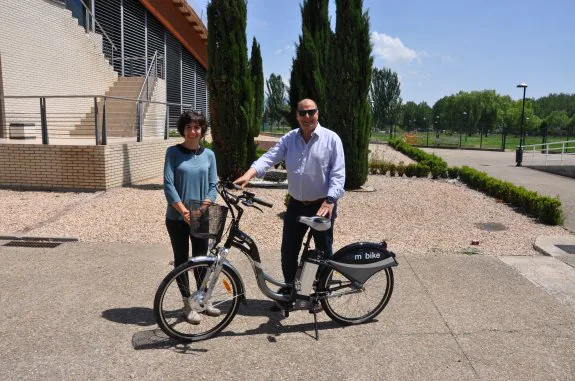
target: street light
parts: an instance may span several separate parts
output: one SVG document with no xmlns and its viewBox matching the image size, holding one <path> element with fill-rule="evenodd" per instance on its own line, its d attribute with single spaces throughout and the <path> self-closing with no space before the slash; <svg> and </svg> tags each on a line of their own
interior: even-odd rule
<svg viewBox="0 0 575 381">
<path fill-rule="evenodd" d="M 524 119 L 525 101 L 526 89 L 528 85 L 524 83 L 521 83 L 516 86 L 518 88 L 523 88 L 523 97 L 522 106 L 521 123 L 520 132 L 519 147 L 516 152 L 516 166 L 520 167 L 522 162 L 523 156 L 523 146 L 525 145 L 524 136 Z"/>
<path fill-rule="evenodd" d="M 426 117 L 423 117 L 424 127 L 425 125 L 426 141 L 426 147 L 430 146 L 429 145 L 428 127 L 426 120 Z"/>
<path fill-rule="evenodd" d="M 460 138 L 459 147 L 461 150 L 462 144 L 462 134 L 461 123 L 460 126 L 460 130 L 459 128 Z M 467 112 L 464 111 L 463 114 L 464 118 L 465 117 L 467 116 Z"/>
</svg>

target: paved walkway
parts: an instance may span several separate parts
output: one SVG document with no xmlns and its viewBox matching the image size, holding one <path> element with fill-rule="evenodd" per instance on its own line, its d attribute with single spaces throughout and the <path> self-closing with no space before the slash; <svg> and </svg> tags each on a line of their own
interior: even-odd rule
<svg viewBox="0 0 575 381">
<path fill-rule="evenodd" d="M 491 176 L 526 188 L 551 197 L 559 196 L 565 216 L 565 221 L 564 226 L 571 231 L 575 233 L 575 179 L 552 174 L 524 167 L 515 167 L 515 152 L 500 152 L 469 150 L 457 150 L 445 149 L 423 148 L 424 151 L 436 154 L 446 160 L 449 166 L 461 166 L 465 165 L 485 172 Z"/>
<path fill-rule="evenodd" d="M 575 380 L 575 300 L 559 299 L 538 285 L 527 280 L 505 262 L 518 257 L 497 258 L 479 255 L 398 256 L 399 267 L 395 268 L 395 287 L 390 303 L 374 323 L 344 328 L 330 321 L 324 313 L 320 315 L 320 341 L 313 340 L 313 317 L 306 312 L 293 312 L 287 320 L 269 310 L 271 304 L 257 289 L 248 261 L 232 250 L 230 257 L 246 282 L 248 303 L 241 306 L 237 317 L 221 335 L 208 341 L 184 345 L 169 340 L 157 328 L 152 310 L 153 297 L 157 286 L 170 269 L 171 251 L 169 247 L 157 245 L 66 243 L 54 249 L 5 247 L 0 243 L 0 345 L 2 352 L 1 380 L 60 380 L 64 379 L 125 380 L 191 379 L 204 380 L 311 380 Z M 264 267 L 275 277 L 280 272 L 277 255 L 262 253 Z"/>
</svg>

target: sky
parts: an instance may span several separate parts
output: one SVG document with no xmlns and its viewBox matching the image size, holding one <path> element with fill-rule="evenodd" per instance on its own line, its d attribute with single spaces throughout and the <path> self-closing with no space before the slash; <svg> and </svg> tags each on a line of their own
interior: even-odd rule
<svg viewBox="0 0 575 381">
<path fill-rule="evenodd" d="M 575 30 L 572 25 L 575 13 L 575 1 L 571 0 L 477 0 L 401 0 L 364 0 L 364 9 L 369 13 L 374 66 L 390 68 L 400 76 L 402 101 L 426 102 L 431 106 L 441 98 L 461 91 L 494 90 L 499 94 L 521 99 L 523 90 L 515 86 L 520 83 L 527 83 L 526 97 L 537 98 L 553 93 L 575 93 Z M 271 74 L 280 74 L 288 85 L 295 46 L 301 33 L 300 0 L 248 0 L 248 17 L 246 34 L 249 54 L 254 35 L 261 47 L 265 79 Z M 207 24 L 206 9 L 207 0 L 187 0 Z M 333 29 L 335 29 L 335 1 L 331 0 L 329 10 Z"/>
</svg>

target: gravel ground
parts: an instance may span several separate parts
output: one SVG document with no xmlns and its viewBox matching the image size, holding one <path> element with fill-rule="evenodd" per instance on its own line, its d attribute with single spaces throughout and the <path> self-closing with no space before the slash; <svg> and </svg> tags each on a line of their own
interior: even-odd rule
<svg viewBox="0 0 575 381">
<path fill-rule="evenodd" d="M 570 235 L 564 228 L 543 225 L 480 193 L 469 189 L 458 181 L 374 176 L 369 176 L 366 187 L 375 191 L 348 192 L 339 203 L 338 217 L 335 224 L 335 249 L 359 240 L 374 241 L 387 240 L 391 251 L 424 255 L 442 252 L 495 255 L 538 255 L 531 246 L 539 235 Z M 129 187 L 115 188 L 105 192 L 90 193 L 33 192 L 0 191 L 0 234 L 23 234 L 35 236 L 61 236 L 74 237 L 87 242 L 115 242 L 169 244 L 164 224 L 165 203 L 161 177 Z M 242 228 L 258 242 L 261 252 L 279 252 L 282 222 L 279 216 L 285 209 L 283 202 L 287 190 L 253 188 L 257 196 L 274 204 L 273 209 L 265 209 L 263 213 L 251 208 L 244 215 Z M 386 146 L 371 146 L 372 154 L 390 161 L 409 163 L 410 159 Z M 488 232 L 478 228 L 477 223 L 497 223 L 505 225 L 506 231 Z M 472 240 L 478 240 L 480 245 L 471 245 Z"/>
</svg>

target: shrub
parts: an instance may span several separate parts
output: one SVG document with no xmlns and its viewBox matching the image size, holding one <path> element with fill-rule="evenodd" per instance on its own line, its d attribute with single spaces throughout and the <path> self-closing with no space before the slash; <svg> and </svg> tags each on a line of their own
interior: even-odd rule
<svg viewBox="0 0 575 381">
<path fill-rule="evenodd" d="M 427 178 L 430 172 L 430 168 L 426 165 L 422 164 L 418 164 L 416 168 L 416 176 L 419 177 L 423 178 Z"/>
<path fill-rule="evenodd" d="M 435 155 L 426 153 L 418 148 L 409 145 L 401 140 L 395 138 L 389 139 L 389 144 L 395 149 L 403 153 L 420 164 L 428 166 L 433 178 L 446 178 L 447 176 L 448 165 L 443 159 Z"/>
<path fill-rule="evenodd" d="M 448 173 L 448 177 L 451 179 L 457 179 L 459 176 L 459 172 L 460 168 L 458 167 L 450 167 L 447 169 Z"/>
<path fill-rule="evenodd" d="M 514 184 L 496 179 L 489 176 L 485 173 L 466 166 L 459 169 L 459 179 L 470 187 L 502 200 L 517 208 L 524 213 L 536 218 L 541 222 L 551 225 L 559 225 L 563 223 L 564 219 L 560 199 L 540 195 L 536 192 L 528 190 L 523 187 L 514 185 Z"/>
<path fill-rule="evenodd" d="M 417 170 L 417 165 L 415 164 L 410 164 L 405 167 L 405 173 L 406 177 L 412 177 L 416 176 Z"/>
<path fill-rule="evenodd" d="M 396 172 L 399 177 L 401 177 L 403 176 L 405 172 L 405 168 L 406 168 L 402 160 L 396 167 Z"/>
</svg>

